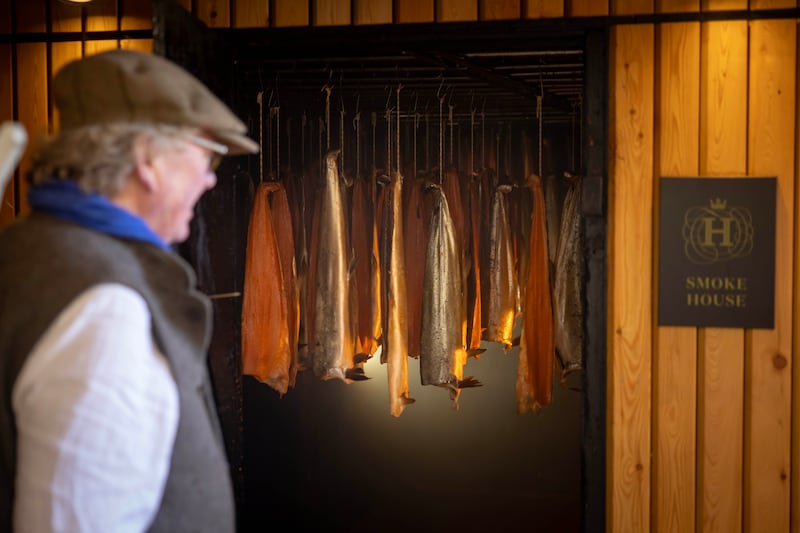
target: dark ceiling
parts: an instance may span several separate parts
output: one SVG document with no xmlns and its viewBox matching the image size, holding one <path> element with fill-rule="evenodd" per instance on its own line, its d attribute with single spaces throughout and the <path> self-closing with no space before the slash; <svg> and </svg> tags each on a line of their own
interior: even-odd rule
<svg viewBox="0 0 800 533">
<path fill-rule="evenodd" d="M 584 80 L 584 37 L 581 31 L 571 30 L 563 23 L 514 22 L 419 24 L 334 28 L 289 28 L 262 30 L 232 30 L 228 38 L 235 43 L 237 63 L 250 90 L 263 92 L 272 105 L 281 105 L 281 111 L 318 110 L 325 107 L 326 88 L 330 88 L 330 107 L 332 116 L 343 107 L 348 114 L 354 111 L 384 113 L 386 109 L 397 109 L 397 90 L 400 86 L 400 110 L 403 115 L 427 114 L 435 122 L 441 112 L 446 119 L 452 106 L 453 116 L 460 120 L 476 115 L 478 121 L 483 114 L 487 121 L 535 119 L 539 100 L 544 123 L 573 121 L 581 103 Z"/>
</svg>

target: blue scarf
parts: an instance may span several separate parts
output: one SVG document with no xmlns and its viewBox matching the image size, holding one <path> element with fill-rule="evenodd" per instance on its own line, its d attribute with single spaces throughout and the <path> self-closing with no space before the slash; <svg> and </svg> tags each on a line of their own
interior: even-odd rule
<svg viewBox="0 0 800 533">
<path fill-rule="evenodd" d="M 30 188 L 28 197 L 30 206 L 35 210 L 43 211 L 57 218 L 77 224 L 112 236 L 147 242 L 169 251 L 169 245 L 151 230 L 141 218 L 115 205 L 102 195 L 95 193 L 84 193 L 73 180 L 55 180 Z"/>
</svg>

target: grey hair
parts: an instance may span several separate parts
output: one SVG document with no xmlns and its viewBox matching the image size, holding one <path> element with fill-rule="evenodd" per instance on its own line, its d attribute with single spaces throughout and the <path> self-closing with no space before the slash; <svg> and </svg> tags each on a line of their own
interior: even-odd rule
<svg viewBox="0 0 800 533">
<path fill-rule="evenodd" d="M 135 168 L 134 142 L 142 135 L 155 153 L 176 147 L 176 141 L 188 132 L 186 128 L 168 125 L 145 123 L 109 123 L 94 125 L 63 131 L 42 143 L 32 159 L 32 165 L 27 177 L 34 186 L 53 180 L 75 180 L 84 192 L 94 192 L 106 196 L 113 196 L 119 192 Z"/>
</svg>

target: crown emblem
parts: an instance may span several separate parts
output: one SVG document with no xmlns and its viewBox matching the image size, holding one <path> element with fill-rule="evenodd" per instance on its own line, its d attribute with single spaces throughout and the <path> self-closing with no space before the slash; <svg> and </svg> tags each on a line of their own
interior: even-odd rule
<svg viewBox="0 0 800 533">
<path fill-rule="evenodd" d="M 716 198 L 710 198 L 710 208 L 713 210 L 724 210 L 727 204 L 727 200 L 718 197 Z"/>
</svg>

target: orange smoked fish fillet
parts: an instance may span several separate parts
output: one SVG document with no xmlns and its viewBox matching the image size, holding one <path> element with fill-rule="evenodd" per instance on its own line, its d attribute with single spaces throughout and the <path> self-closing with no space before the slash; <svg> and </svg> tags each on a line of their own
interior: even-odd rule
<svg viewBox="0 0 800 533">
<path fill-rule="evenodd" d="M 282 395 L 288 390 L 292 357 L 289 345 L 289 332 L 287 320 L 287 303 L 283 283 L 278 246 L 273 226 L 268 196 L 280 185 L 275 183 L 261 183 L 257 188 L 248 231 L 242 315 L 242 374 L 251 375 L 265 383 Z"/>
<path fill-rule="evenodd" d="M 286 187 L 281 183 L 276 183 L 275 189 L 271 196 L 271 210 L 274 233 L 276 239 L 280 261 L 283 287 L 287 305 L 286 314 L 286 320 L 288 332 L 288 345 L 291 357 L 289 371 L 289 386 L 294 386 L 297 373 L 299 369 L 297 357 L 298 353 L 299 322 L 300 316 L 300 302 L 297 281 L 297 275 L 294 237 L 290 207 Z"/>
<path fill-rule="evenodd" d="M 539 176 L 530 176 L 529 183 L 533 192 L 533 209 L 531 221 L 528 276 L 525 284 L 523 313 L 516 392 L 518 413 L 523 414 L 529 411 L 536 411 L 551 402 L 552 394 L 555 350 L 554 329 L 549 274 L 549 263 L 543 189 Z"/>
</svg>

